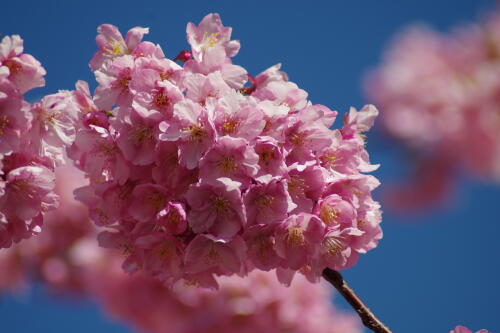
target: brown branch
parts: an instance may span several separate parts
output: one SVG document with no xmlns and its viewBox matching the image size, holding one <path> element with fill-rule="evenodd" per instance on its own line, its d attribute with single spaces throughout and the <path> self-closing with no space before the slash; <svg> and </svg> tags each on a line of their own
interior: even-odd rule
<svg viewBox="0 0 500 333">
<path fill-rule="evenodd" d="M 335 287 L 338 291 L 352 307 L 358 314 L 362 321 L 365 327 L 377 333 L 392 333 L 392 331 L 381 322 L 370 310 L 361 300 L 347 284 L 344 280 L 341 274 L 337 271 L 333 270 L 329 268 L 325 268 L 322 274 L 325 279 Z"/>
</svg>

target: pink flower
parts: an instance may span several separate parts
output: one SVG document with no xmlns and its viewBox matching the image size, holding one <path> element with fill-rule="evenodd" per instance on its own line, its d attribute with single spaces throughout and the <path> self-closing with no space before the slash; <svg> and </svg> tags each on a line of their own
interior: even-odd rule
<svg viewBox="0 0 500 333">
<path fill-rule="evenodd" d="M 176 235 L 181 234 L 185 232 L 187 228 L 187 222 L 185 206 L 184 204 L 176 202 L 169 202 L 164 209 L 158 212 L 155 223 L 159 226 L 163 228 L 170 233 Z"/>
<path fill-rule="evenodd" d="M 326 182 L 324 170 L 313 162 L 309 162 L 303 165 L 295 163 L 289 167 L 288 174 L 289 172 L 289 178 L 287 181 L 288 190 L 291 196 L 293 201 L 298 207 L 292 212 L 312 212 L 314 201 L 319 199 L 323 192 Z"/>
<path fill-rule="evenodd" d="M 228 57 L 233 57 L 239 52 L 240 45 L 239 41 L 232 41 L 230 40 L 232 28 L 223 26 L 219 14 L 210 14 L 205 16 L 198 26 L 197 26 L 192 23 L 188 23 L 186 31 L 188 40 L 192 48 L 193 55 L 197 61 L 201 61 L 206 50 L 215 46 L 222 46 L 224 49 Z"/>
<path fill-rule="evenodd" d="M 253 101 L 249 102 L 241 93 L 232 90 L 220 98 L 216 107 L 214 123 L 217 131 L 220 136 L 226 136 L 224 135 L 243 138 L 249 141 L 251 141 L 261 134 L 264 128 L 265 124 L 264 116 L 262 112 Z"/>
<path fill-rule="evenodd" d="M 43 77 L 46 73 L 45 69 L 41 65 L 33 56 L 23 53 L 23 41 L 17 34 L 12 36 L 5 36 L 0 43 L 0 71 L 3 67 L 8 69 L 8 78 L 19 90 L 21 94 L 23 94 L 32 89 L 37 87 L 41 87 L 45 85 L 45 81 Z"/>
<path fill-rule="evenodd" d="M 307 104 L 307 98 L 308 94 L 303 90 L 299 88 L 295 83 L 284 81 L 270 81 L 262 88 L 257 90 L 253 95 L 263 100 L 269 100 L 273 102 L 278 105 L 282 105 L 292 110 L 299 110 L 304 108 Z"/>
<path fill-rule="evenodd" d="M 190 170 L 185 167 L 180 165 L 178 147 L 174 142 L 164 141 L 159 141 L 155 149 L 156 154 L 155 165 L 152 170 L 152 177 L 155 182 L 168 188 L 179 196 L 185 193 L 189 186 L 190 185 L 198 181 L 198 169 Z"/>
<path fill-rule="evenodd" d="M 196 73 L 191 74 L 186 77 L 184 81 L 184 84 L 187 90 L 186 94 L 188 98 L 202 105 L 206 105 L 210 98 L 219 98 L 228 93 L 231 89 L 226 83 L 220 72 L 216 71 L 207 75 Z"/>
<path fill-rule="evenodd" d="M 34 122 L 32 130 L 32 144 L 44 155 L 48 155 L 62 163 L 62 153 L 63 149 L 71 145 L 75 139 L 75 124 L 77 120 L 77 108 L 73 101 L 71 94 L 65 90 L 56 94 L 45 96 L 39 103 L 35 103 L 32 107 L 32 112 L 34 115 Z"/>
<path fill-rule="evenodd" d="M 42 212 L 56 208 L 58 204 L 57 196 L 53 193 L 54 185 L 54 176 L 52 172 L 43 166 L 23 166 L 10 171 L 7 176 L 4 184 L 2 184 L 2 194 L 0 197 L 0 248 L 10 247 L 13 242 L 18 242 L 22 239 L 28 238 L 35 234 L 40 232 L 40 227 L 43 222 Z"/>
<path fill-rule="evenodd" d="M 217 237 L 230 239 L 239 232 L 246 222 L 246 218 L 240 191 L 240 183 L 227 178 L 218 178 L 212 184 L 200 183 L 190 187 L 186 194 L 187 201 L 191 209 L 188 215 L 188 223 L 195 233 L 209 232 Z"/>
<path fill-rule="evenodd" d="M 129 168 L 121 152 L 117 145 L 115 138 L 111 135 L 107 129 L 96 126 L 89 126 L 89 129 L 80 129 L 77 133 L 74 144 L 69 151 L 69 156 L 78 162 L 79 167 L 89 174 L 91 178 L 96 180 L 101 178 L 105 174 L 111 173 L 120 184 L 123 184 L 129 176 Z"/>
<path fill-rule="evenodd" d="M 263 224 L 269 224 L 275 222 L 280 222 L 287 218 L 289 212 L 296 208 L 287 190 L 286 181 L 274 179 L 270 181 L 271 182 L 252 185 L 244 195 L 244 202 L 246 210 L 247 221 L 248 225 Z"/>
<path fill-rule="evenodd" d="M 46 209 L 57 206 L 57 197 L 51 192 L 54 188 L 54 174 L 48 169 L 42 166 L 26 166 L 11 170 L 7 176 L 5 190 L 5 195 L 1 198 L 0 205 L 7 216 L 17 217 L 19 219 L 28 221 L 35 217 L 39 214 L 42 207 Z"/>
<path fill-rule="evenodd" d="M 285 163 L 284 157 L 283 148 L 278 146 L 279 142 L 271 137 L 261 136 L 256 140 L 255 146 L 255 151 L 259 157 L 259 170 L 258 175 L 262 178 L 276 177 L 280 177 L 284 176 L 287 172 L 287 167 Z"/>
<path fill-rule="evenodd" d="M 232 179 L 241 183 L 243 188 L 248 187 L 251 179 L 257 174 L 258 170 L 257 161 L 258 163 L 258 156 L 251 147 L 246 140 L 239 138 L 235 138 L 228 136 L 224 136 L 218 140 L 212 148 L 205 155 L 201 160 L 199 164 L 200 170 L 200 178 L 207 182 L 212 182 L 221 177 L 227 177 Z"/>
<path fill-rule="evenodd" d="M 305 213 L 301 213 L 297 215 L 292 215 L 277 227 L 275 232 L 276 238 L 275 248 L 279 256 L 284 260 L 282 264 L 285 267 L 297 270 L 308 264 L 317 252 L 325 230 L 324 225 L 319 218 L 313 215 Z"/>
<path fill-rule="evenodd" d="M 165 141 L 177 141 L 179 148 L 179 158 L 181 165 L 185 165 L 189 170 L 197 167 L 198 161 L 207 150 L 212 146 L 214 138 L 214 130 L 211 118 L 201 106 L 189 100 L 183 100 L 175 105 L 173 121 L 170 123 L 162 122 L 159 127 L 161 132 L 159 139 Z"/>
<path fill-rule="evenodd" d="M 148 165 L 155 161 L 155 148 L 157 143 L 158 131 L 158 124 L 162 118 L 160 113 L 154 111 L 148 114 L 143 114 L 133 109 L 130 114 L 130 118 L 124 121 L 115 123 L 116 128 L 120 131 L 117 140 L 117 144 L 126 159 L 136 165 Z"/>
<path fill-rule="evenodd" d="M 215 238 L 209 235 L 198 235 L 189 245 L 186 250 L 185 263 L 187 272 L 192 274 L 201 273 L 210 270 L 220 270 L 239 274 L 242 270 L 242 263 L 245 247 L 244 243 L 239 237 L 230 242 Z"/>
<path fill-rule="evenodd" d="M 19 149 L 20 137 L 21 132 L 26 131 L 26 124 L 28 121 L 28 114 L 24 103 L 22 97 L 11 83 L 7 80 L 0 80 L 0 154 L 8 154 L 18 150 Z"/>
<path fill-rule="evenodd" d="M 100 34 L 95 38 L 99 49 L 94 55 L 90 63 L 91 70 L 95 71 L 102 67 L 107 61 L 124 55 L 131 54 L 140 42 L 145 34 L 149 32 L 148 28 L 137 27 L 133 28 L 127 32 L 125 40 L 123 38 L 120 32 L 115 26 L 108 24 L 103 24 L 98 27 L 97 32 Z"/>
<path fill-rule="evenodd" d="M 314 213 L 321 218 L 322 221 L 328 226 L 334 226 L 340 224 L 347 226 L 352 225 L 353 221 L 356 221 L 356 212 L 353 206 L 348 202 L 343 200 L 340 196 L 336 194 L 332 194 L 319 201 L 314 210 Z"/>
<path fill-rule="evenodd" d="M 132 78 L 132 73 L 135 66 L 133 56 L 127 55 L 118 58 L 95 71 L 96 80 L 101 84 L 95 89 L 95 101 L 105 109 L 111 109 L 115 104 L 120 106 L 129 104 L 132 98 L 130 92 L 129 85 Z"/>
<path fill-rule="evenodd" d="M 322 260 L 322 265 L 318 268 L 322 271 L 322 267 L 326 266 L 336 270 L 340 270 L 348 268 L 354 265 L 358 259 L 358 253 L 352 248 L 352 244 L 355 238 L 363 234 L 363 231 L 356 228 L 349 227 L 345 228 L 337 227 L 335 228 L 330 228 L 324 236 L 320 249 L 320 253 Z"/>
<path fill-rule="evenodd" d="M 167 280 L 172 283 L 181 278 L 183 274 L 183 253 L 180 241 L 169 235 L 168 236 L 160 232 L 136 238 L 135 245 L 138 249 L 150 251 L 153 255 L 144 258 L 142 262 L 143 268 L 151 273 L 151 274 L 161 276 L 168 276 Z"/>
<path fill-rule="evenodd" d="M 277 224 L 259 224 L 248 227 L 244 235 L 243 235 L 248 251 L 248 256 L 254 266 L 261 270 L 268 271 L 278 266 L 282 260 L 276 252 L 275 245 L 275 239 L 274 235 Z"/>
<path fill-rule="evenodd" d="M 332 145 L 334 141 L 334 132 L 328 129 L 334 122 L 337 113 L 321 105 L 314 105 L 303 109 L 299 113 L 289 116 L 285 134 L 286 143 L 285 147 L 288 151 L 287 160 L 290 164 L 296 162 L 303 163 L 313 159 L 316 152 Z"/>
<path fill-rule="evenodd" d="M 168 190 L 160 185 L 148 184 L 142 184 L 135 187 L 132 193 L 132 203 L 129 209 L 130 215 L 139 221 L 144 222 L 150 221 L 162 210 L 167 206 L 167 203 L 170 196 Z"/>
</svg>

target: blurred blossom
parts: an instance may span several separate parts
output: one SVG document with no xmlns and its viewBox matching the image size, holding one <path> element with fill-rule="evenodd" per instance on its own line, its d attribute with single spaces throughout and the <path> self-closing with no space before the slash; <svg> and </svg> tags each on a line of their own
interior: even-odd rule
<svg viewBox="0 0 500 333">
<path fill-rule="evenodd" d="M 370 73 L 365 81 L 367 96 L 380 107 L 383 126 L 388 134 L 404 143 L 412 156 L 411 164 L 415 166 L 414 178 L 396 188 L 391 196 L 393 205 L 400 209 L 419 207 L 445 197 L 454 182 L 458 171 L 465 171 L 479 178 L 500 183 L 500 12 L 489 12 L 476 23 L 458 26 L 445 35 L 424 26 L 409 27 L 397 36 L 388 50 L 379 68 Z"/>
<path fill-rule="evenodd" d="M 473 333 L 472 331 L 467 328 L 463 326 L 456 326 L 454 330 L 450 331 L 450 333 Z M 482 329 L 476 332 L 477 333 L 487 333 L 489 332 L 485 329 Z"/>
<path fill-rule="evenodd" d="M 246 332 L 361 333 L 360 322 L 356 315 L 339 312 L 331 303 L 331 287 L 325 284 L 312 284 L 303 277 L 296 278 L 289 288 L 282 286 L 271 272 L 254 271 L 247 278 L 233 277 L 222 277 L 218 279 L 220 291 L 202 289 L 180 282 L 171 288 L 152 278 L 139 273 L 131 275 L 124 273 L 120 267 L 123 255 L 120 251 L 103 249 L 97 245 L 95 228 L 89 222 L 85 207 L 73 199 L 72 190 L 86 181 L 81 171 L 69 166 L 56 168 L 56 191 L 61 199 L 60 207 L 47 215 L 46 225 L 39 236 L 0 252 L 0 292 L 14 292 L 25 286 L 35 277 L 54 292 L 92 297 L 101 304 L 105 312 L 143 332 L 159 333 L 168 332 L 216 332 L 231 331 Z"/>
</svg>

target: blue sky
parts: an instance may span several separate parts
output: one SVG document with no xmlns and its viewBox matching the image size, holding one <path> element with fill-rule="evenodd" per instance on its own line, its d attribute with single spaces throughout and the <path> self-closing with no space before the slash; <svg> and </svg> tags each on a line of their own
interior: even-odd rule
<svg viewBox="0 0 500 333">
<path fill-rule="evenodd" d="M 30 92 L 30 99 L 62 89 L 72 89 L 75 81 L 81 78 L 95 84 L 87 64 L 95 49 L 96 27 L 102 23 L 113 23 L 123 31 L 137 25 L 150 27 L 151 32 L 146 39 L 160 44 L 168 57 L 174 57 L 179 50 L 186 48 L 185 27 L 188 21 L 198 22 L 209 12 L 219 12 L 225 25 L 232 26 L 234 38 L 241 40 L 242 48 L 235 61 L 254 75 L 280 61 L 290 78 L 308 92 L 312 101 L 343 112 L 351 105 L 358 107 L 369 101 L 363 100 L 360 83 L 363 73 L 377 64 L 392 35 L 411 22 L 425 22 L 443 31 L 459 22 L 473 20 L 480 11 L 493 7 L 494 1 L 478 0 L 366 1 L 181 1 L 135 2 L 124 0 L 103 2 L 93 1 L 11 1 L 1 5 L 0 34 L 20 34 L 25 40 L 26 51 L 40 60 L 48 72 L 46 87 Z M 458 323 L 475 329 L 488 328 L 493 332 L 500 332 L 500 276 L 498 240 L 500 220 L 498 209 L 500 186 L 462 178 L 458 192 L 447 206 L 416 216 L 401 216 L 385 211 L 383 226 L 385 235 L 377 249 L 362 257 L 357 266 L 345 272 L 346 278 L 373 310 L 396 332 L 447 332 Z M 0 319 L 3 332 L 89 332 L 130 332 L 125 326 L 111 322 L 91 303 L 79 303 L 72 300 L 53 300 L 43 288 L 37 287 L 31 295 L 0 297 Z M 403 172 L 405 162 L 391 143 L 370 135 L 368 148 L 373 162 L 383 164 L 377 175 L 384 182 Z"/>
</svg>

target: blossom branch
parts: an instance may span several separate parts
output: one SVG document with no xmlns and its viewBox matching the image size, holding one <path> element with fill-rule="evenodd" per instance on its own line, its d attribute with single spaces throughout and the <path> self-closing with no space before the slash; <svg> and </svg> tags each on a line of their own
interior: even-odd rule
<svg viewBox="0 0 500 333">
<path fill-rule="evenodd" d="M 338 291 L 352 307 L 358 314 L 362 321 L 365 326 L 374 332 L 381 333 L 391 333 L 391 330 L 382 323 L 361 300 L 349 286 L 344 280 L 341 274 L 337 271 L 333 270 L 329 268 L 325 268 L 322 274 L 325 279 L 335 287 Z"/>
</svg>

